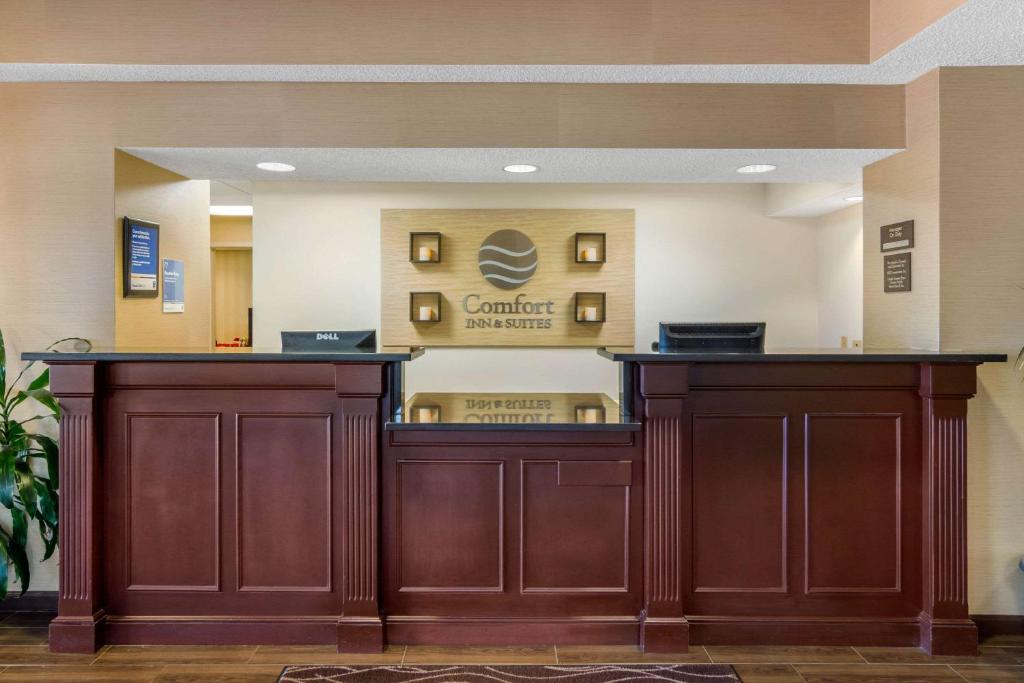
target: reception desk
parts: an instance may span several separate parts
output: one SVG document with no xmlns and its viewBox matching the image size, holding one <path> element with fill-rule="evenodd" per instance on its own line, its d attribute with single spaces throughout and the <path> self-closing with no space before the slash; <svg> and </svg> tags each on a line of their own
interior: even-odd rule
<svg viewBox="0 0 1024 683">
<path fill-rule="evenodd" d="M 771 352 L 757 355 L 669 354 L 608 349 L 600 353 L 621 366 L 621 395 L 402 395 L 402 364 L 420 352 L 330 354 L 150 352 L 26 353 L 51 365 L 53 391 L 61 399 L 60 603 L 49 641 L 54 652 L 91 652 L 104 643 L 166 644 L 333 643 L 342 651 L 377 650 L 390 643 L 475 644 L 628 643 L 653 651 L 685 651 L 690 644 L 856 644 L 921 646 L 936 654 L 975 654 L 978 634 L 968 615 L 965 511 L 966 413 L 978 363 L 1005 360 L 1001 355 L 892 352 Z"/>
</svg>

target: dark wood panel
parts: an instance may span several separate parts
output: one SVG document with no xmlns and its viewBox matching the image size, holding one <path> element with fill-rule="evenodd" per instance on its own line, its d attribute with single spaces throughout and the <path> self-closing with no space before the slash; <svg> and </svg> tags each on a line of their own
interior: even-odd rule
<svg viewBox="0 0 1024 683">
<path fill-rule="evenodd" d="M 805 425 L 806 589 L 807 593 L 896 593 L 901 589 L 901 416 L 889 414 L 819 414 L 808 414 Z"/>
<path fill-rule="evenodd" d="M 693 389 L 720 387 L 798 387 L 819 388 L 832 387 L 839 390 L 880 387 L 903 387 L 917 389 L 920 373 L 917 364 L 851 363 L 759 363 L 724 363 L 692 364 L 689 371 L 689 386 Z"/>
<path fill-rule="evenodd" d="M 330 591 L 332 587 L 332 458 L 331 414 L 239 414 L 237 419 L 236 454 L 238 544 L 237 567 L 238 591 Z"/>
<path fill-rule="evenodd" d="M 558 468 L 557 477 L 559 486 L 629 486 L 633 480 L 632 463 L 628 461 L 589 461 L 560 461 L 556 464 Z"/>
<path fill-rule="evenodd" d="M 393 503 L 397 507 L 398 585 L 401 592 L 502 592 L 504 588 L 504 464 L 500 461 L 407 460 L 397 462 L 397 496 Z"/>
<path fill-rule="evenodd" d="M 787 419 L 785 415 L 697 414 L 693 416 L 692 438 L 693 538 L 693 590 L 700 592 L 787 592 Z"/>
<path fill-rule="evenodd" d="M 627 485 L 560 485 L 559 478 L 562 463 L 546 461 L 523 461 L 521 481 L 521 591 L 526 592 L 627 592 L 629 585 L 629 564 L 630 490 Z M 599 472 L 609 466 L 621 471 L 620 463 L 574 462 L 573 469 L 590 466 Z"/>
<path fill-rule="evenodd" d="M 116 388 L 175 387 L 237 389 L 248 387 L 268 387 L 314 389 L 335 389 L 335 366 L 328 363 L 194 362 L 177 362 L 116 363 L 105 365 L 105 385 Z"/>
<path fill-rule="evenodd" d="M 125 511 L 127 530 L 127 590 L 218 590 L 220 586 L 221 525 L 220 520 L 220 415 L 214 414 L 127 414 L 126 419 L 127 498 Z M 188 554 L 188 562 L 180 561 L 184 552 Z"/>
</svg>

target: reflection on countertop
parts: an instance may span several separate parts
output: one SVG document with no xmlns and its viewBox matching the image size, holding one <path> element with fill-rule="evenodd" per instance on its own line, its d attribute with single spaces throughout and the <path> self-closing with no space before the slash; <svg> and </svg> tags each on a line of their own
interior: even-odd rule
<svg viewBox="0 0 1024 683">
<path fill-rule="evenodd" d="M 604 393 L 446 393 L 417 393 L 404 402 L 403 407 L 387 425 L 388 430 L 411 429 L 456 429 L 570 430 L 574 429 L 635 431 L 641 426 L 620 411 L 619 404 Z"/>
</svg>

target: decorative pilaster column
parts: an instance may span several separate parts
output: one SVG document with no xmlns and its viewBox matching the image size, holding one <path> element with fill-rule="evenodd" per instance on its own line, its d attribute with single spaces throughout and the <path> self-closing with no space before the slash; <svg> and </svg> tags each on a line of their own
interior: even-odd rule
<svg viewBox="0 0 1024 683">
<path fill-rule="evenodd" d="M 51 388 L 62 409 L 59 439 L 59 525 L 58 540 L 59 562 L 59 588 L 58 615 L 49 626 L 49 645 L 51 651 L 65 653 L 92 653 L 103 645 L 103 628 L 105 617 L 102 600 L 100 456 L 98 449 L 95 406 L 96 380 L 96 363 L 50 363 Z"/>
<path fill-rule="evenodd" d="M 682 583 L 684 510 L 685 506 L 684 471 L 688 466 L 689 430 L 683 423 L 683 398 L 688 394 L 688 365 L 646 364 L 640 367 L 640 388 L 644 401 L 644 486 L 645 506 L 644 529 L 644 611 L 641 629 L 641 646 L 648 652 L 687 652 L 689 643 L 689 626 L 684 614 Z"/>
<path fill-rule="evenodd" d="M 340 498 L 342 512 L 339 531 L 335 533 L 342 545 L 342 612 L 338 622 L 338 652 L 378 652 L 384 649 L 384 633 L 379 604 L 378 566 L 379 548 L 379 454 L 381 398 L 384 386 L 384 367 L 380 364 L 336 364 L 335 369 L 337 394 L 341 402 L 340 412 L 343 449 L 341 456 L 341 485 Z"/>
<path fill-rule="evenodd" d="M 967 600 L 966 441 L 967 402 L 976 392 L 976 365 L 921 364 L 921 379 L 919 393 L 923 400 L 923 489 L 922 493 L 923 513 L 923 606 L 920 618 L 922 648 L 934 655 L 976 655 L 978 647 L 977 627 L 969 617 Z"/>
</svg>

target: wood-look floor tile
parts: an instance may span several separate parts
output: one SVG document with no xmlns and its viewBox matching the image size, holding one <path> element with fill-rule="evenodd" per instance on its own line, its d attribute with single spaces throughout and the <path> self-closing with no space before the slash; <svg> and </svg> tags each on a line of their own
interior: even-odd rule
<svg viewBox="0 0 1024 683">
<path fill-rule="evenodd" d="M 406 646 L 388 646 L 383 653 L 338 653 L 335 646 L 259 646 L 248 663 L 254 665 L 284 665 L 347 664 L 394 664 L 401 663 Z"/>
<path fill-rule="evenodd" d="M 1010 682 L 1019 683 L 1024 682 L 1024 666 L 980 665 L 954 665 L 953 668 L 970 683 L 1006 683 Z"/>
<path fill-rule="evenodd" d="M 97 660 L 98 664 L 110 665 L 119 664 L 146 665 L 159 665 L 179 663 L 236 664 L 247 663 L 256 652 L 258 646 L 185 646 L 113 645 L 104 651 Z"/>
<path fill-rule="evenodd" d="M 1016 658 L 1010 653 L 1001 648 L 987 646 L 980 648 L 979 656 L 932 656 L 918 648 L 868 647 L 858 647 L 854 648 L 870 663 L 889 664 L 902 664 L 931 663 L 952 664 L 956 663 L 972 665 L 970 664 L 1012 665 L 1017 663 Z"/>
<path fill-rule="evenodd" d="M 78 666 L 91 664 L 98 656 L 93 654 L 59 654 L 49 652 L 48 645 L 27 645 L 23 646 L 3 645 L 0 649 L 0 662 L 7 666 L 22 665 L 45 665 L 52 666 L 57 665 Z"/>
<path fill-rule="evenodd" d="M 999 635 L 988 638 L 981 645 L 992 646 L 1009 646 L 1024 647 L 1024 635 L 1016 634 L 1018 635 Z"/>
<path fill-rule="evenodd" d="M 161 673 L 155 678 L 153 683 L 274 683 L 284 667 L 277 665 L 238 665 L 216 664 L 172 664 L 164 667 Z"/>
<path fill-rule="evenodd" d="M 803 683 L 803 679 L 791 664 L 737 664 L 732 666 L 744 683 Z"/>
<path fill-rule="evenodd" d="M 0 646 L 7 645 L 21 645 L 44 644 L 48 642 L 48 628 L 20 628 L 0 628 Z"/>
<path fill-rule="evenodd" d="M 1017 663 L 1024 664 L 1024 647 L 1000 647 L 999 649 L 1009 654 L 1010 656 L 1014 657 Z"/>
<path fill-rule="evenodd" d="M 850 647 L 826 646 L 712 646 L 704 646 L 713 662 L 730 664 L 739 663 L 863 663 L 863 659 Z"/>
<path fill-rule="evenodd" d="M 424 646 L 408 646 L 404 660 L 404 664 L 556 664 L 555 647 L 446 647 Z"/>
<path fill-rule="evenodd" d="M 617 663 L 707 663 L 711 660 L 702 646 L 691 646 L 687 653 L 646 653 L 631 645 L 620 646 L 557 646 L 556 651 L 558 664 Z"/>
<path fill-rule="evenodd" d="M 795 664 L 794 667 L 807 683 L 934 683 L 951 681 L 964 682 L 950 666 L 935 664 L 862 664 L 858 665 L 854 664 Z"/>
<path fill-rule="evenodd" d="M 13 666 L 0 674 L 0 683 L 34 682 L 43 681 L 50 683 L 151 683 L 160 672 L 162 667 L 154 666 Z"/>
<path fill-rule="evenodd" d="M 0 628 L 17 627 L 47 627 L 56 614 L 49 612 L 14 612 L 0 616 Z"/>
</svg>

